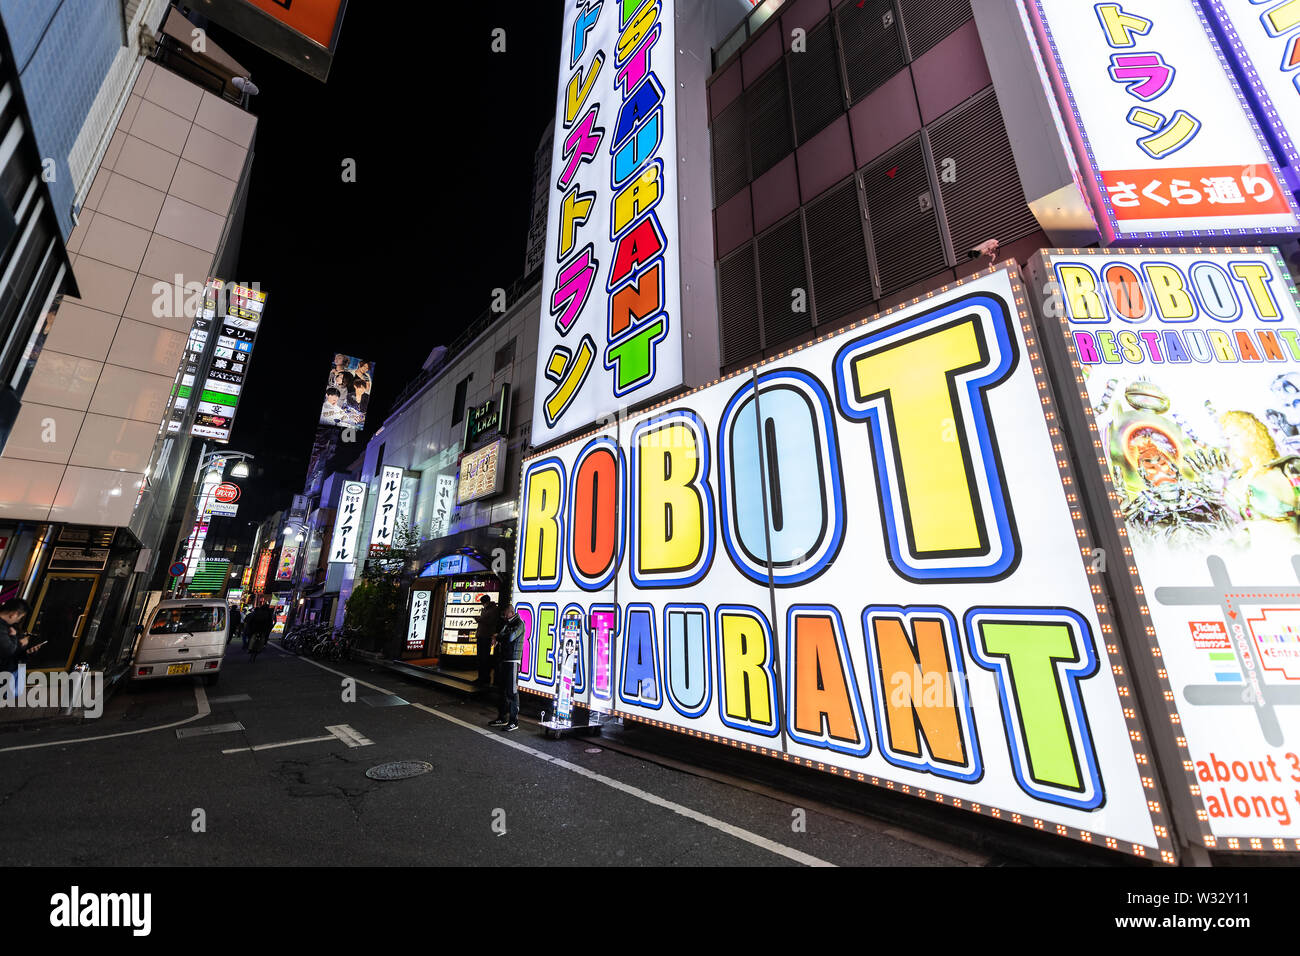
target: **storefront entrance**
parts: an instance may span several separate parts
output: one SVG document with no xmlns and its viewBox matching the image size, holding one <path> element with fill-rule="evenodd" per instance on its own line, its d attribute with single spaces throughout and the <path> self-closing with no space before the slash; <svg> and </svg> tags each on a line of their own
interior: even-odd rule
<svg viewBox="0 0 1300 956">
<path fill-rule="evenodd" d="M 30 629 L 36 636 L 36 642 L 46 642 L 40 650 L 28 658 L 29 670 L 67 670 L 71 665 L 83 634 L 100 575 L 86 572 L 55 572 L 47 575 L 37 599 Z"/>
</svg>

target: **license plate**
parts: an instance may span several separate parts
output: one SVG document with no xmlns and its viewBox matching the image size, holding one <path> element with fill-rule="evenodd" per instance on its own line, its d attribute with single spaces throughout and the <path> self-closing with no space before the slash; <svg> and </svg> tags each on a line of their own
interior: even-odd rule
<svg viewBox="0 0 1300 956">
<path fill-rule="evenodd" d="M 192 666 L 189 662 L 182 664 L 173 664 L 168 666 L 167 673 L 168 675 L 189 673 Z"/>
</svg>

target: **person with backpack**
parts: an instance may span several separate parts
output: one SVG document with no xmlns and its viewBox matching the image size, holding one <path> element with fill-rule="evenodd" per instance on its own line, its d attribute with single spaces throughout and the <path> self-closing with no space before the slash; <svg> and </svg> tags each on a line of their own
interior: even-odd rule
<svg viewBox="0 0 1300 956">
<path fill-rule="evenodd" d="M 503 727 L 507 731 L 517 730 L 519 709 L 518 680 L 525 626 L 514 605 L 510 604 L 505 610 L 498 636 L 498 681 L 502 696 L 498 718 L 488 724 L 494 727 Z"/>
</svg>

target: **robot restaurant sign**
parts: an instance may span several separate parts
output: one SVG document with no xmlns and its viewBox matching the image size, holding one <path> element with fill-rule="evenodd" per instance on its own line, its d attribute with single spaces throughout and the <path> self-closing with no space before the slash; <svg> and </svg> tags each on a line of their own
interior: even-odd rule
<svg viewBox="0 0 1300 956">
<path fill-rule="evenodd" d="M 720 741 L 952 806 L 1172 863 L 1173 854 L 1147 741 L 1097 570 L 1088 564 L 1091 540 L 1019 275 L 1013 266 L 989 272 L 524 461 L 514 588 L 526 631 L 521 688 L 556 697 L 568 655 L 574 653 L 573 703 Z"/>
</svg>

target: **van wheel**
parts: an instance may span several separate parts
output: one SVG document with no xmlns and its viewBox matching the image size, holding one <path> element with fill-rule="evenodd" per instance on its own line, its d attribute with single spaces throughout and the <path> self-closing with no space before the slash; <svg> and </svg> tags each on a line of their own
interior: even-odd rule
<svg viewBox="0 0 1300 956">
<path fill-rule="evenodd" d="M 216 684 L 220 676 L 220 672 L 219 671 L 215 673 L 204 675 L 204 682 L 206 686 L 211 686 Z"/>
</svg>

